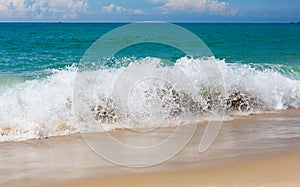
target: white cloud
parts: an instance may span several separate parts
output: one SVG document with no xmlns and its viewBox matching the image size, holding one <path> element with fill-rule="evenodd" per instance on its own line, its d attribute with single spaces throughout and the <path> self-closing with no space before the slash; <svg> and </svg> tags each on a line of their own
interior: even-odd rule
<svg viewBox="0 0 300 187">
<path fill-rule="evenodd" d="M 114 12 L 118 13 L 122 13 L 137 14 L 143 14 L 143 11 L 140 9 L 128 9 L 124 7 L 119 6 L 114 4 L 109 4 L 111 5 L 104 6 L 103 5 L 102 10 L 107 13 L 114 13 Z"/>
<path fill-rule="evenodd" d="M 86 12 L 88 5 L 87 0 L 0 0 L 0 16 L 6 18 L 25 18 L 29 17 L 38 18 L 76 18 L 79 12 Z"/>
<path fill-rule="evenodd" d="M 163 4 L 157 8 L 167 15 L 167 13 L 178 12 L 192 12 L 196 13 L 207 12 L 211 14 L 232 15 L 236 15 L 238 11 L 238 10 L 231 8 L 228 2 L 221 1 L 221 2 L 217 0 L 148 0 L 153 3 L 158 3 Z"/>
<path fill-rule="evenodd" d="M 27 7 L 24 0 L 0 0 L 0 15 L 2 18 L 2 15 L 8 17 L 21 17 L 25 16 Z"/>
<path fill-rule="evenodd" d="M 125 9 L 120 6 L 118 6 L 114 4 L 111 4 L 107 6 L 103 6 L 102 9 L 103 11 L 107 13 L 111 13 L 115 11 L 118 12 L 119 12 L 123 9 Z"/>
<path fill-rule="evenodd" d="M 132 11 L 132 14 L 143 14 L 143 11 L 140 9 L 136 9 Z"/>
<path fill-rule="evenodd" d="M 229 7 L 229 3 L 225 2 L 212 1 L 207 5 L 208 7 L 210 12 L 215 13 L 222 12 L 228 8 Z"/>
</svg>

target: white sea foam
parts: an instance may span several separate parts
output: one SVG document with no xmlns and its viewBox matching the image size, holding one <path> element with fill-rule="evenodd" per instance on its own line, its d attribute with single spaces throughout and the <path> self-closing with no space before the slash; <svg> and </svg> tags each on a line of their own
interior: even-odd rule
<svg viewBox="0 0 300 187">
<path fill-rule="evenodd" d="M 182 124 L 209 119 L 210 114 L 219 112 L 224 110 L 226 114 L 238 112 L 246 113 L 285 109 L 300 106 L 300 81 L 288 78 L 271 68 L 261 70 L 249 65 L 224 63 L 226 61 L 213 58 L 197 59 L 185 57 L 178 60 L 174 66 L 161 66 L 161 60 L 157 58 L 146 58 L 133 61 L 128 67 L 103 69 L 98 71 L 91 71 L 77 72 L 77 67 L 72 67 L 61 70 L 53 70 L 52 74 L 46 78 L 31 80 L 7 87 L 0 92 L 0 141 L 21 140 L 71 134 L 81 131 L 109 130 L 117 128 L 135 128 Z M 74 81 L 80 77 L 84 77 L 84 84 Z M 73 98 L 74 85 L 76 82 L 75 93 Z M 77 108 L 73 105 L 78 101 Z M 138 79 L 144 76 L 148 79 Z"/>
</svg>

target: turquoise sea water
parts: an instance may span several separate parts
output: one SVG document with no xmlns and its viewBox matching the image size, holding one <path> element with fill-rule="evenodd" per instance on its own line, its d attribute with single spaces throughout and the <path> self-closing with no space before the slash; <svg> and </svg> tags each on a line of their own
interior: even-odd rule
<svg viewBox="0 0 300 187">
<path fill-rule="evenodd" d="M 154 64 L 155 67 L 166 59 L 170 66 L 182 68 L 196 86 L 197 94 L 200 98 L 201 102 L 190 101 L 189 105 L 196 102 L 198 107 L 191 109 L 185 108 L 187 99 L 185 94 L 177 94 L 179 98 L 175 103 L 164 98 L 163 110 L 167 110 L 166 114 L 173 116 L 183 112 L 190 113 L 195 110 L 205 112 L 213 109 L 217 112 L 220 106 L 225 107 L 226 111 L 253 112 L 283 109 L 300 106 L 300 25 L 294 24 L 213 24 L 179 23 L 178 25 L 190 31 L 203 40 L 215 56 L 205 59 L 186 57 L 184 53 L 174 48 L 160 44 L 148 43 L 131 46 L 122 50 L 108 63 L 111 67 L 101 70 L 102 75 L 99 98 L 99 106 L 90 105 L 99 123 L 110 123 L 109 130 L 118 127 L 110 124 L 115 122 L 116 112 L 108 99 L 110 87 L 127 65 L 148 64 Z M 72 133 L 79 131 L 73 123 L 74 119 L 72 108 L 72 93 L 76 71 L 81 69 L 84 65 L 79 62 L 89 46 L 106 33 L 125 24 L 126 23 L 0 23 L 0 130 L 3 134 L 0 140 L 16 140 Z M 205 84 L 199 72 L 192 67 L 196 64 L 201 64 L 207 68 L 207 73 L 214 74 L 216 70 L 210 65 L 217 66 L 221 69 L 226 87 L 226 93 L 218 90 L 218 83 Z M 137 106 L 142 106 L 136 116 L 147 116 L 148 109 L 143 113 L 145 106 L 137 102 Z M 141 67 L 137 66 L 137 70 L 142 72 L 149 67 L 145 65 Z M 122 64 L 117 69 L 112 67 L 117 62 Z M 173 69 L 165 69 L 161 72 L 167 71 L 172 74 Z M 65 124 L 64 130 L 59 129 L 60 124 Z M 137 72 L 131 72 L 133 76 Z M 207 95 L 209 91 L 211 95 Z"/>
<path fill-rule="evenodd" d="M 65 23 L 61 24 L 55 23 L 0 23 L 0 71 L 1 75 L 34 76 L 43 74 L 46 69 L 54 69 L 63 68 L 79 62 L 84 53 L 93 42 L 104 34 L 125 24 L 109 23 Z M 300 26 L 293 24 L 191 24 L 178 24 L 194 33 L 204 41 L 218 59 L 226 59 L 226 62 L 231 63 L 237 62 L 247 64 L 277 64 L 293 66 L 297 69 L 300 65 Z M 132 50 L 123 55 L 145 56 L 150 55 L 158 55 L 172 59 L 177 58 L 182 54 L 169 54 L 160 47 L 155 51 L 156 44 L 151 47 L 136 51 Z M 152 53 L 149 49 L 153 50 Z"/>
</svg>

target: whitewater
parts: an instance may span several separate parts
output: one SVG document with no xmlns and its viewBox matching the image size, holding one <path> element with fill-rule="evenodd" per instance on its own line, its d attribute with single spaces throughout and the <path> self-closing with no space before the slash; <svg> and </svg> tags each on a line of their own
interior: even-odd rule
<svg viewBox="0 0 300 187">
<path fill-rule="evenodd" d="M 247 115 L 255 113 L 261 113 L 292 108 L 300 106 L 300 83 L 298 70 L 288 65 L 226 63 L 226 60 L 220 60 L 214 57 L 200 58 L 186 57 L 179 58 L 173 65 L 166 66 L 163 59 L 150 57 L 142 58 L 131 58 L 128 66 L 118 67 L 109 67 L 96 70 L 82 70 L 75 64 L 65 68 L 48 70 L 48 76 L 27 80 L 14 79 L 11 84 L 2 84 L 0 91 L 0 141 L 17 141 L 66 135 L 82 132 L 108 131 L 121 128 L 148 128 L 160 126 L 173 126 L 211 120 L 228 120 L 234 115 Z M 135 79 L 140 73 L 158 76 L 150 76 L 140 80 Z M 84 84 L 80 84 L 75 80 L 79 77 L 84 77 Z M 221 118 L 216 114 L 226 114 Z M 211 119 L 212 114 L 216 119 Z M 122 104 L 124 97 L 126 102 Z"/>
</svg>

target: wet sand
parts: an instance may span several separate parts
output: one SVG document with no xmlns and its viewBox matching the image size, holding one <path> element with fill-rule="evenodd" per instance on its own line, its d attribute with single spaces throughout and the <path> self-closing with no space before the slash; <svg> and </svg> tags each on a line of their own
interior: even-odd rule
<svg viewBox="0 0 300 187">
<path fill-rule="evenodd" d="M 213 145 L 204 153 L 198 153 L 199 143 L 205 129 L 205 124 L 199 124 L 196 132 L 187 146 L 173 158 L 161 164 L 152 167 L 140 168 L 130 168 L 117 166 L 99 157 L 86 143 L 80 134 L 61 137 L 54 137 L 47 139 L 18 142 L 6 142 L 0 143 L 0 186 L 72 186 L 76 185 L 81 186 L 151 186 L 223 186 L 300 186 L 300 109 L 294 109 L 290 110 L 273 113 L 247 116 L 223 123 L 222 129 Z M 160 142 L 173 132 L 175 128 L 161 128 L 144 136 L 132 136 L 134 132 L 123 130 L 115 131 L 110 134 L 123 142 L 142 144 L 147 143 Z M 92 136 L 102 137 L 104 133 L 100 133 Z M 128 152 L 129 156 L 135 159 L 135 155 Z"/>
<path fill-rule="evenodd" d="M 177 171 L 160 172 L 137 174 L 123 175 L 103 178 L 99 179 L 78 181 L 77 183 L 68 183 L 59 186 L 72 186 L 76 187 L 83 186 L 109 186 L 113 187 L 122 186 L 130 186 L 134 187 L 143 186 L 162 186 L 166 187 L 183 186 L 226 186 L 230 187 L 235 186 L 264 186 L 262 187 L 276 186 L 280 187 L 287 186 L 300 187 L 300 176 L 299 172 L 300 166 L 300 152 L 286 152 L 285 154 L 264 156 L 264 157 L 236 162 L 204 170 L 203 169 L 193 170 Z"/>
</svg>

